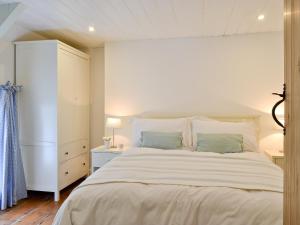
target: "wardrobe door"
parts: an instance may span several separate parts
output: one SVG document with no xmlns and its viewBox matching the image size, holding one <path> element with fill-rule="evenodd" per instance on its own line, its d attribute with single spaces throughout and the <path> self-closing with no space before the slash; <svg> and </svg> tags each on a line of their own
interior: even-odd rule
<svg viewBox="0 0 300 225">
<path fill-rule="evenodd" d="M 77 73 L 76 62 L 76 56 L 64 50 L 60 49 L 59 51 L 58 62 L 59 66 L 58 85 L 58 128 L 59 146 L 67 145 L 77 140 L 76 129 L 77 129 L 76 122 L 76 114 L 77 104 L 76 89 L 77 83 L 75 74 Z"/>
<path fill-rule="evenodd" d="M 89 107 L 90 103 L 89 86 L 89 60 L 85 58 L 79 57 L 77 59 L 77 72 L 76 74 L 77 78 L 76 78 L 78 86 L 76 92 L 78 100 L 77 103 L 77 112 L 76 116 L 78 129 L 78 136 L 82 139 L 88 140 L 89 138 Z"/>
</svg>

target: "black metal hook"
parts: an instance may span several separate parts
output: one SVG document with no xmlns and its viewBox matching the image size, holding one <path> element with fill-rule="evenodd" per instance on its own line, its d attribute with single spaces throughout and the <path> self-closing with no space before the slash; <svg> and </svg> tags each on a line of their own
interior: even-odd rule
<svg viewBox="0 0 300 225">
<path fill-rule="evenodd" d="M 274 120 L 279 126 L 283 128 L 283 133 L 285 136 L 286 132 L 286 128 L 277 118 L 276 113 L 276 109 L 279 105 L 285 101 L 286 97 L 286 86 L 284 83 L 283 88 L 283 93 L 281 94 L 277 93 L 273 93 L 271 94 L 276 95 L 282 98 L 282 99 L 275 104 L 272 109 L 272 116 Z"/>
</svg>

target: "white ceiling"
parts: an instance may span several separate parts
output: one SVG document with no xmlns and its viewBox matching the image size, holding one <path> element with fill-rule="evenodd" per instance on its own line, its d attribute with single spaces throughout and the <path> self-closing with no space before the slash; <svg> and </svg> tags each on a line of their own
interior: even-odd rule
<svg viewBox="0 0 300 225">
<path fill-rule="evenodd" d="M 36 31 L 50 38 L 56 38 L 67 41 L 79 46 L 90 47 L 95 47 L 101 45 L 104 41 L 127 40 L 146 39 L 169 38 L 186 37 L 215 36 L 274 31 L 279 31 L 283 29 L 283 0 L 16 0 L 25 4 L 26 9 L 19 18 L 17 23 L 31 30 Z M 89 34 L 88 29 L 89 24 L 95 26 L 95 32 Z M 265 21 L 258 21 L 257 17 L 260 13 L 265 15 Z M 12 0 L 0 0 L 0 3 L 16 2 Z"/>
</svg>

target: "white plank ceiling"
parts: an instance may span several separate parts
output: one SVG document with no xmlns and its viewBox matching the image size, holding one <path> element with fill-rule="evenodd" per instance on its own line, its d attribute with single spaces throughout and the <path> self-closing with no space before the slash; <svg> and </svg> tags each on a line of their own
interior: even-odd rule
<svg viewBox="0 0 300 225">
<path fill-rule="evenodd" d="M 102 45 L 106 41 L 147 39 L 191 37 L 216 36 L 275 31 L 281 31 L 283 28 L 283 0 L 16 0 L 25 4 L 26 9 L 19 18 L 18 24 L 32 30 L 42 34 L 50 38 L 57 38 L 82 47 L 94 47 Z M 257 21 L 258 14 L 264 14 L 266 18 L 262 21 Z M 95 26 L 95 32 L 91 33 L 87 30 L 90 25 Z M 16 1 L 8 0 L 0 0 L 0 3 L 10 3 Z"/>
</svg>

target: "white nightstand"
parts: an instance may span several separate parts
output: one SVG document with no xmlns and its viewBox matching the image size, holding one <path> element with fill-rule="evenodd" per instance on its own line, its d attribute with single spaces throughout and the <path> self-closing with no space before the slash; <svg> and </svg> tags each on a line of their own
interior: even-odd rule
<svg viewBox="0 0 300 225">
<path fill-rule="evenodd" d="M 105 146 L 100 146 L 91 150 L 91 162 L 92 160 L 91 170 L 92 174 L 94 172 L 101 167 L 114 158 L 118 156 L 124 152 L 125 150 L 126 152 L 126 148 L 119 149 L 117 148 L 106 149 Z"/>
<path fill-rule="evenodd" d="M 272 161 L 273 163 L 277 165 L 283 169 L 284 165 L 284 153 L 282 152 L 271 150 L 266 150 L 265 153 Z"/>
</svg>

